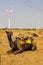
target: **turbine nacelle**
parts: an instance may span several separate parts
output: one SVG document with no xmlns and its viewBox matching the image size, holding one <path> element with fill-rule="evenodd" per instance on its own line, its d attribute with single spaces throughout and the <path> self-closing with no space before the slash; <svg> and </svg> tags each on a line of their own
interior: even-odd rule
<svg viewBox="0 0 43 65">
<path fill-rule="evenodd" d="M 11 13 L 13 12 L 13 9 L 9 10 L 5 10 L 6 12 Z"/>
</svg>

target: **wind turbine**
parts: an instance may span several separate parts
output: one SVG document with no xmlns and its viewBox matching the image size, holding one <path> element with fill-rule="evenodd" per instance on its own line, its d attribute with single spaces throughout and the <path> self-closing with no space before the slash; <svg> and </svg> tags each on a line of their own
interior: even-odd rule
<svg viewBox="0 0 43 65">
<path fill-rule="evenodd" d="M 9 19 L 8 26 L 9 30 L 11 27 L 11 18 L 13 11 L 13 9 L 9 10 L 5 10 L 8 14 Z"/>
</svg>

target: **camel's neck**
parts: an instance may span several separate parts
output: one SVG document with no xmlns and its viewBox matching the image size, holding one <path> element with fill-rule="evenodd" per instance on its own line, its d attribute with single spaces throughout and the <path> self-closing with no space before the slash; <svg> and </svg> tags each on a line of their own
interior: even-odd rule
<svg viewBox="0 0 43 65">
<path fill-rule="evenodd" d="M 12 37 L 10 37 L 12 36 L 8 37 L 9 42 L 12 43 L 13 41 L 12 42 Z"/>
<path fill-rule="evenodd" d="M 11 48 L 13 44 L 12 37 L 11 36 L 8 36 L 9 44 Z"/>
</svg>

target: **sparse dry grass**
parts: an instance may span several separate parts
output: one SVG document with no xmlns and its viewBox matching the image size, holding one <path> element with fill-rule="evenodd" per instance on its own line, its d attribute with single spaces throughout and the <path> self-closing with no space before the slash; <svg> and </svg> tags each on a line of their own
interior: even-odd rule
<svg viewBox="0 0 43 65">
<path fill-rule="evenodd" d="M 20 54 L 14 55 L 16 54 L 9 54 L 8 56 L 7 51 L 11 49 L 9 46 L 9 43 L 5 32 L 6 30 L 0 30 L 0 51 L 1 61 L 1 65 L 43 65 L 43 31 L 42 29 L 40 34 L 39 31 L 40 30 L 7 30 L 8 31 L 12 31 L 13 33 L 13 34 L 12 38 L 14 42 L 16 36 L 18 36 L 18 34 L 21 34 L 25 36 L 32 36 L 30 35 L 34 32 L 38 34 L 39 36 L 35 38 L 34 39 L 37 45 L 37 50 L 35 51 L 27 51 Z"/>
</svg>

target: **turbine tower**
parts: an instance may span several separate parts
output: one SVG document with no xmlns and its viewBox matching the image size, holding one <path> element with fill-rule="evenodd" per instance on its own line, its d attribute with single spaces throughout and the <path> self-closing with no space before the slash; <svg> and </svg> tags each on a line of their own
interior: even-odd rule
<svg viewBox="0 0 43 65">
<path fill-rule="evenodd" d="M 9 10 L 6 10 L 6 11 L 8 14 L 9 19 L 8 26 L 9 30 L 11 27 L 11 18 L 13 10 L 13 9 Z"/>
</svg>

